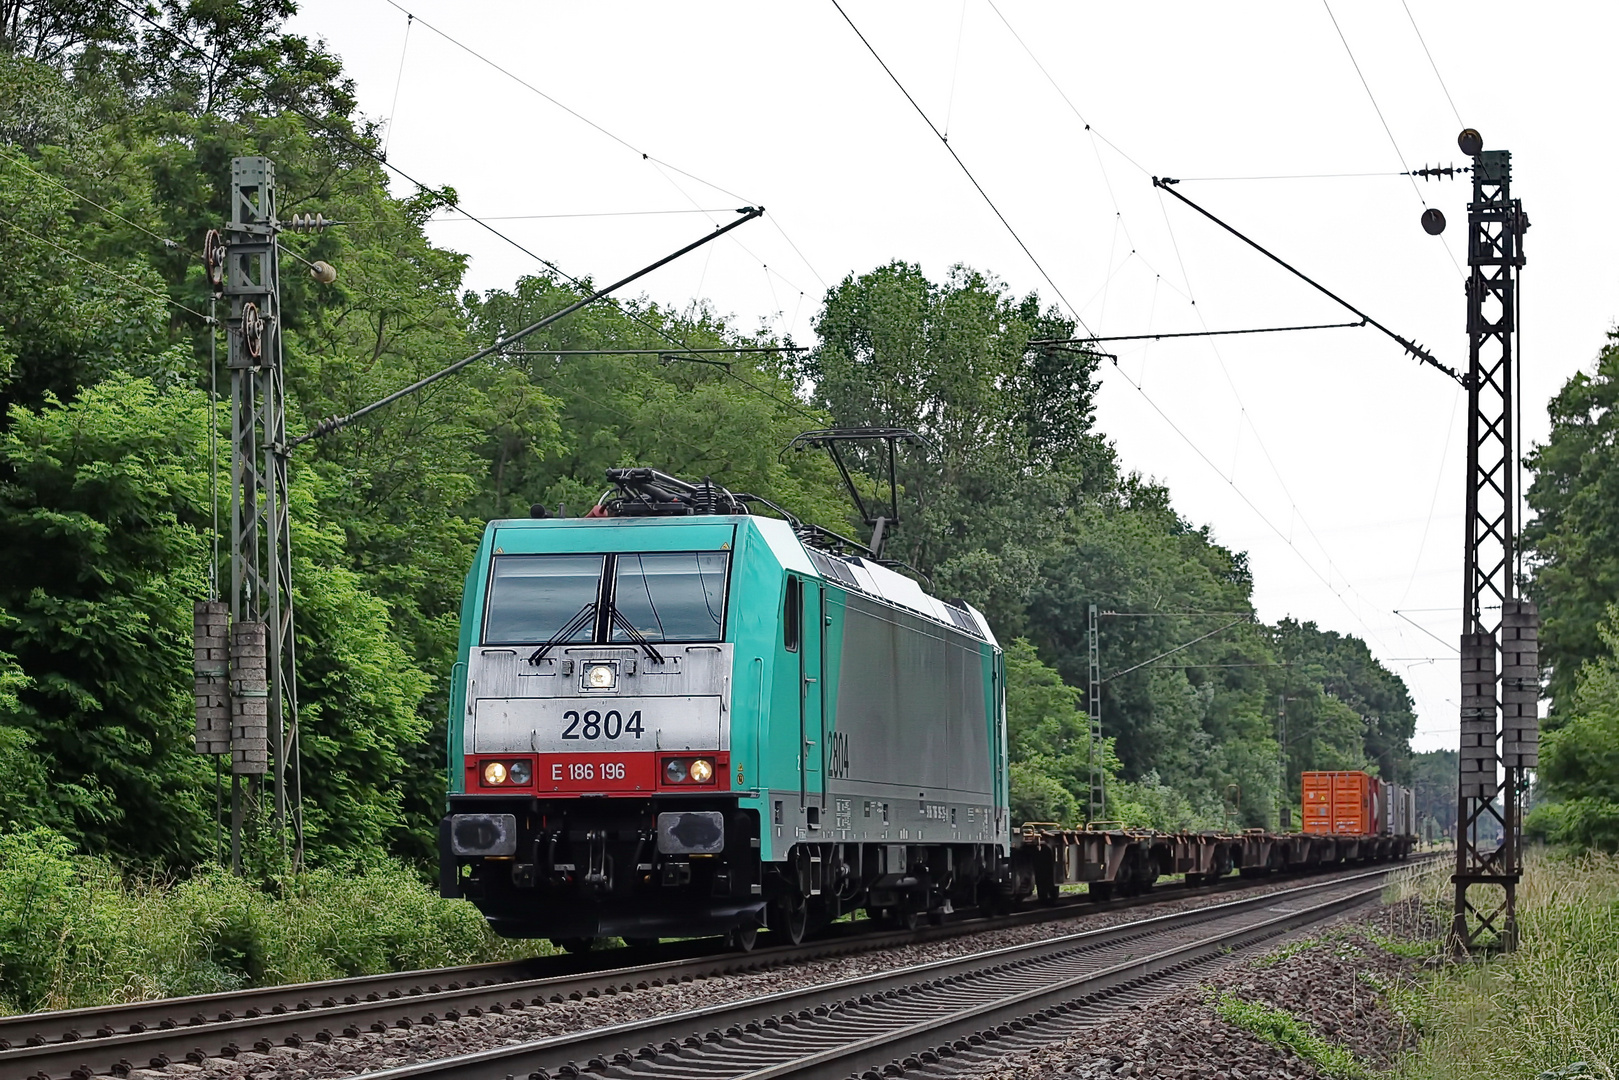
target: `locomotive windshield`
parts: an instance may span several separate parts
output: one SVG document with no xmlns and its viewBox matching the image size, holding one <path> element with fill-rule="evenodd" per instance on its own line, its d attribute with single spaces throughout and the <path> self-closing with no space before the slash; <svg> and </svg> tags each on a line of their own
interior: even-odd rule
<svg viewBox="0 0 1619 1080">
<path fill-rule="evenodd" d="M 490 645 L 554 643 L 630 643 L 638 637 L 650 642 L 682 643 L 715 642 L 723 639 L 729 552 L 503 555 L 493 558 L 483 641 Z M 607 596 L 602 597 L 604 577 L 611 587 Z"/>
<path fill-rule="evenodd" d="M 688 552 L 684 553 L 617 554 L 613 603 L 617 611 L 649 641 L 673 643 L 719 641 L 723 635 L 728 552 Z M 631 636 L 620 626 L 613 627 L 612 642 L 630 642 Z"/>
<path fill-rule="evenodd" d="M 493 558 L 484 640 L 488 644 L 523 644 L 549 641 L 585 608 L 596 602 L 603 574 L 604 555 L 518 555 Z M 568 642 L 588 642 L 594 638 L 595 619 L 584 620 Z"/>
</svg>

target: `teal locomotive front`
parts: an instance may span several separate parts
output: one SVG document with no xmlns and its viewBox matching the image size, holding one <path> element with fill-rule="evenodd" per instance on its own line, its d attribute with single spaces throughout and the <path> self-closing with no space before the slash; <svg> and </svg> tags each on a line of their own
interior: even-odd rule
<svg viewBox="0 0 1619 1080">
<path fill-rule="evenodd" d="M 502 935 L 548 937 L 576 948 L 604 935 L 638 939 L 727 933 L 744 945 L 767 923 L 794 939 L 857 907 L 905 922 L 1010 892 L 1002 654 L 980 615 L 965 604 L 943 602 L 885 566 L 806 546 L 790 523 L 761 515 L 689 514 L 492 521 L 467 581 L 448 721 L 449 806 L 440 828 L 441 892 L 471 899 Z"/>
</svg>

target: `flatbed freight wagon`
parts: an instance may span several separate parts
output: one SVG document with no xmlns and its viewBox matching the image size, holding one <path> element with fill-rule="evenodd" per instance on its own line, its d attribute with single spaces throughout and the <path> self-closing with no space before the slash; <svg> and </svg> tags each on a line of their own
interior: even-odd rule
<svg viewBox="0 0 1619 1080">
<path fill-rule="evenodd" d="M 1012 863 L 1019 874 L 1030 874 L 1034 890 L 1047 899 L 1055 897 L 1062 884 L 1087 883 L 1091 893 L 1100 897 L 1144 893 L 1159 877 L 1183 873 L 1190 884 L 1209 882 L 1236 872 L 1245 878 L 1338 865 L 1405 859 L 1415 847 L 1415 836 L 1403 834 L 1272 833 L 1258 828 L 1236 832 L 1165 832 L 1131 829 L 1074 829 L 1036 823 L 1027 824 L 1013 834 Z"/>
</svg>

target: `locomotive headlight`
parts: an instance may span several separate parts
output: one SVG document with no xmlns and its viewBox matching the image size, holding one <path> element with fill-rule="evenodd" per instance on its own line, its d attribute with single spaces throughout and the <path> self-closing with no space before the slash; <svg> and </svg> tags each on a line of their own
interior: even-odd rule
<svg viewBox="0 0 1619 1080">
<path fill-rule="evenodd" d="M 585 685 L 592 689 L 612 689 L 616 682 L 616 669 L 610 664 L 597 664 L 588 668 L 585 674 Z"/>
<path fill-rule="evenodd" d="M 521 760 L 511 763 L 509 770 L 509 778 L 511 783 L 515 785 L 526 785 L 532 780 L 532 766 L 530 762 Z"/>
<path fill-rule="evenodd" d="M 483 771 L 483 778 L 486 785 L 496 786 L 506 783 L 508 776 L 508 768 L 503 762 L 492 761 L 485 764 Z"/>
<path fill-rule="evenodd" d="M 691 782 L 700 784 L 707 783 L 713 778 L 714 770 L 712 762 L 706 759 L 699 758 L 694 760 L 690 763 L 689 772 Z"/>
<path fill-rule="evenodd" d="M 687 762 L 681 759 L 670 759 L 665 763 L 663 772 L 666 782 L 673 784 L 685 783 L 688 778 Z"/>
</svg>

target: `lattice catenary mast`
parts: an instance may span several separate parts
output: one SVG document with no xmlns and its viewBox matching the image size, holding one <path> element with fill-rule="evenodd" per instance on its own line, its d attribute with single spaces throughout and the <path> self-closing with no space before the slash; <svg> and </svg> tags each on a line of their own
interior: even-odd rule
<svg viewBox="0 0 1619 1080">
<path fill-rule="evenodd" d="M 1463 152 L 1473 157 L 1473 191 L 1468 213 L 1467 331 L 1469 336 L 1467 478 L 1465 520 L 1460 737 L 1455 898 L 1451 945 L 1458 953 L 1484 947 L 1513 948 L 1516 942 L 1515 890 L 1520 877 L 1520 824 L 1528 771 L 1538 765 L 1538 614 L 1534 604 L 1517 596 L 1516 445 L 1514 434 L 1515 360 L 1512 341 L 1517 328 L 1517 279 L 1523 265 L 1522 237 L 1529 224 L 1520 204 L 1510 193 L 1510 151 L 1484 151 L 1479 133 L 1467 128 L 1458 139 Z"/>
<path fill-rule="evenodd" d="M 231 863 L 239 868 L 244 817 L 258 808 L 267 776 L 273 803 L 271 820 L 282 841 L 290 839 L 293 864 L 302 861 L 303 843 L 286 457 L 287 442 L 281 329 L 277 207 L 274 164 L 264 156 L 232 159 L 230 218 L 222 238 L 210 233 L 206 256 L 215 291 L 228 301 L 228 367 L 231 391 L 231 554 L 229 602 L 211 600 L 197 603 L 197 752 L 230 755 L 232 778 Z"/>
</svg>

